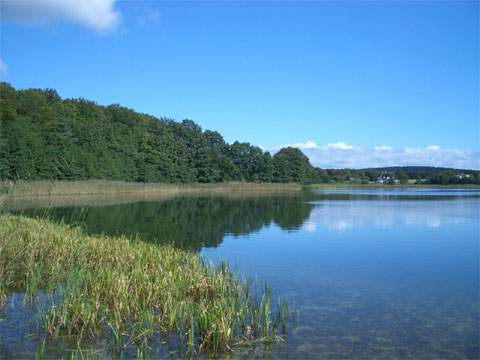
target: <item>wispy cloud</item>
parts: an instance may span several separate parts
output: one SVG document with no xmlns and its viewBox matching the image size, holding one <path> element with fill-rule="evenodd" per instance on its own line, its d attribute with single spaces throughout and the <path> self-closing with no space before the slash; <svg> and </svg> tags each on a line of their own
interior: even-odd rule
<svg viewBox="0 0 480 360">
<path fill-rule="evenodd" d="M 122 20 L 119 12 L 114 7 L 116 0 L 2 0 L 2 19 L 31 24 L 42 24 L 59 21 L 70 22 L 84 26 L 100 33 L 107 33 L 116 29 Z"/>
<path fill-rule="evenodd" d="M 349 150 L 353 148 L 353 146 L 344 142 L 337 142 L 335 143 L 330 143 L 327 145 L 329 148 L 343 150 Z"/>
<path fill-rule="evenodd" d="M 1 58 L 0 59 L 0 76 L 2 75 L 6 75 L 7 73 L 8 68 L 5 64 Z"/>
<path fill-rule="evenodd" d="M 376 151 L 393 151 L 393 148 L 391 146 L 385 145 L 377 145 L 379 146 L 375 146 L 372 148 Z"/>
<path fill-rule="evenodd" d="M 429 166 L 463 168 L 472 169 L 480 169 L 480 152 L 471 150 L 461 149 L 444 149 L 437 145 L 431 145 L 424 147 L 406 147 L 399 149 L 395 149 L 388 145 L 382 144 L 372 148 L 366 147 L 359 147 L 343 142 L 332 143 L 325 145 L 317 145 L 314 141 L 310 140 L 304 143 L 290 144 L 285 146 L 293 146 L 301 149 L 309 158 L 312 164 L 324 168 L 362 168 L 392 166 Z M 280 146 L 272 152 L 278 151 L 282 146 Z"/>
</svg>

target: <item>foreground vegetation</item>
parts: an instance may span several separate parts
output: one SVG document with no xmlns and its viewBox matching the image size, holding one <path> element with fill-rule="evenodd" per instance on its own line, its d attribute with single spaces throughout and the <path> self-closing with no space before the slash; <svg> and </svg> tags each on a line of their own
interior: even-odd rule
<svg viewBox="0 0 480 360">
<path fill-rule="evenodd" d="M 231 272 L 226 264 L 215 267 L 207 265 L 197 255 L 170 247 L 146 243 L 137 239 L 113 238 L 102 236 L 88 236 L 79 229 L 57 224 L 44 219 L 35 219 L 5 214 L 0 216 L 0 302 L 4 301 L 11 292 L 25 292 L 28 298 L 33 299 L 41 291 L 50 295 L 51 304 L 41 314 L 41 326 L 47 337 L 54 339 L 64 335 L 74 339 L 79 345 L 88 338 L 109 337 L 112 341 L 112 350 L 120 352 L 133 344 L 139 349 L 148 349 L 153 338 L 160 336 L 175 345 L 178 351 L 193 354 L 203 352 L 214 354 L 258 341 L 279 340 L 278 333 L 285 333 L 288 310 L 285 302 L 279 302 L 274 310 L 272 302 L 271 291 L 266 284 L 258 294 L 246 280 Z"/>
</svg>

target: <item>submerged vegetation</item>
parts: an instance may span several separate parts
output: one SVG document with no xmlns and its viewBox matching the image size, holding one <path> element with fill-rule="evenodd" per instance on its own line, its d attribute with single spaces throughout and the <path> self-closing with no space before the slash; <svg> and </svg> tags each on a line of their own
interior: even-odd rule
<svg viewBox="0 0 480 360">
<path fill-rule="evenodd" d="M 0 300 L 4 301 L 11 292 L 24 292 L 27 298 L 33 300 L 40 292 L 49 296 L 50 302 L 39 315 L 41 327 L 45 338 L 54 339 L 64 336 L 74 339 L 80 347 L 82 341 L 102 337 L 111 339 L 112 351 L 121 351 L 134 345 L 141 354 L 150 348 L 155 338 L 161 338 L 178 351 L 192 355 L 201 352 L 215 354 L 257 342 L 280 340 L 279 334 L 285 334 L 288 314 L 287 304 L 280 300 L 274 307 L 270 287 L 266 284 L 260 291 L 245 279 L 231 272 L 225 262 L 217 267 L 206 264 L 198 255 L 168 246 L 161 246 L 123 237 L 89 236 L 79 229 L 57 224 L 45 219 L 34 219 L 6 214 L 0 216 Z"/>
</svg>

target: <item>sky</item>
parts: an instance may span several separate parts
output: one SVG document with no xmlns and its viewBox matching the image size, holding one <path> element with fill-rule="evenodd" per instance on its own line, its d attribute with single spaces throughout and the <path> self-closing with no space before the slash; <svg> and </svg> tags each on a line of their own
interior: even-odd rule
<svg viewBox="0 0 480 360">
<path fill-rule="evenodd" d="M 104 105 L 117 103 L 154 116 L 193 120 L 205 129 L 217 130 L 229 141 L 249 142 L 273 152 L 286 145 L 297 146 L 305 152 L 314 165 L 331 168 L 348 167 L 355 168 L 396 165 L 428 165 L 480 169 L 479 42 L 479 2 L 444 1 L 298 2 L 241 2 L 74 0 L 0 0 L 0 80 L 8 82 L 16 88 L 55 88 L 62 97 L 82 97 Z"/>
</svg>

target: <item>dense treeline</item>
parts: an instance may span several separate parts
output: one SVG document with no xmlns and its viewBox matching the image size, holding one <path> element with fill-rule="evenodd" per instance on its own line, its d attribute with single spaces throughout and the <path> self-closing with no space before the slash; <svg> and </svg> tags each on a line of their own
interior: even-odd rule
<svg viewBox="0 0 480 360">
<path fill-rule="evenodd" d="M 480 171 L 472 170 L 466 170 L 447 168 L 416 166 L 409 166 L 405 167 L 393 167 L 362 169 L 317 169 L 317 181 L 324 183 L 350 183 L 365 184 L 382 181 L 385 184 L 426 184 L 455 185 L 480 184 Z"/>
<path fill-rule="evenodd" d="M 218 132 L 205 130 L 189 119 L 179 122 L 138 113 L 118 105 L 104 106 L 82 99 L 61 99 L 55 90 L 16 90 L 7 83 L 0 83 L 0 179 L 51 179 L 55 180 L 102 179 L 144 182 L 164 182 L 169 183 L 239 181 L 292 182 L 312 183 L 316 181 L 316 171 L 307 158 L 299 149 L 285 147 L 274 156 L 258 147 L 245 143 L 228 144 Z"/>
<path fill-rule="evenodd" d="M 237 141 L 229 145 L 217 131 L 204 130 L 191 120 L 176 121 L 165 118 L 160 119 L 117 105 L 104 106 L 82 99 L 61 99 L 55 90 L 16 90 L 4 81 L 0 86 L 0 180 L 37 180 L 42 179 L 67 180 L 99 179 L 144 182 L 182 183 L 200 182 L 205 183 L 229 181 L 323 183 L 364 183 L 377 182 L 383 177 L 388 180 L 383 183 L 480 184 L 480 171 L 427 167 L 395 167 L 357 170 L 351 169 L 321 169 L 313 167 L 306 156 L 297 148 L 288 147 L 282 149 L 273 156 L 259 147 Z"/>
<path fill-rule="evenodd" d="M 390 167 L 361 170 L 371 177 L 376 178 L 386 173 L 392 173 L 395 179 L 397 179 L 401 182 L 415 181 L 420 183 L 439 184 L 480 184 L 480 172 L 473 170 L 465 170 L 441 167 L 410 166 L 398 167 Z"/>
</svg>

